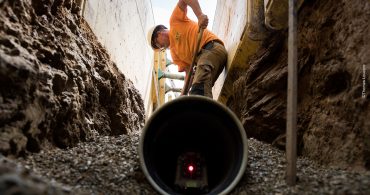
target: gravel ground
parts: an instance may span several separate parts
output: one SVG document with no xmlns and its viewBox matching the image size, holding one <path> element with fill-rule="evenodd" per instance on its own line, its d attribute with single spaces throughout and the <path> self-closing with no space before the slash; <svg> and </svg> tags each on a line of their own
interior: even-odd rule
<svg viewBox="0 0 370 195">
<path fill-rule="evenodd" d="M 80 143 L 76 147 L 65 150 L 57 149 L 46 151 L 31 155 L 24 159 L 17 160 L 32 172 L 53 182 L 64 186 L 64 192 L 67 188 L 72 194 L 157 194 L 147 181 L 140 168 L 139 159 L 137 152 L 139 137 L 138 133 L 128 135 L 124 135 L 116 137 L 96 135 L 94 139 L 87 142 Z M 285 183 L 284 175 L 285 167 L 285 156 L 283 152 L 266 144 L 253 139 L 249 139 L 249 153 L 248 166 L 245 175 L 231 194 L 350 194 L 370 194 L 370 171 L 355 172 L 320 166 L 309 160 L 304 158 L 299 158 L 297 162 L 298 170 L 298 184 L 294 187 L 288 187 Z"/>
</svg>

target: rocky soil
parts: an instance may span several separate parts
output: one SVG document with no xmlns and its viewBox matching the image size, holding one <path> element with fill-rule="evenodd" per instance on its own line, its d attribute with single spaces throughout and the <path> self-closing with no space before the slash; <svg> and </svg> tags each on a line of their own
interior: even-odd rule
<svg viewBox="0 0 370 195">
<path fill-rule="evenodd" d="M 121 73 L 110 59 L 106 51 L 99 43 L 85 21 L 78 16 L 79 8 L 72 0 L 24 0 L 18 1 L 6 0 L 0 2 L 0 152 L 5 155 L 22 155 L 26 151 L 37 152 L 44 148 L 49 148 L 55 146 L 62 148 L 70 147 L 89 138 L 94 130 L 103 135 L 119 135 L 139 130 L 144 124 L 144 109 L 143 102 L 138 92 L 130 81 Z"/>
<path fill-rule="evenodd" d="M 19 158 L 15 160 L 33 174 L 51 181 L 55 189 L 68 194 L 157 194 L 147 181 L 140 168 L 139 163 L 139 158 L 137 153 L 139 137 L 138 133 L 114 137 L 110 136 L 101 136 L 96 133 L 96 137 L 86 142 L 79 143 L 76 147 L 65 149 L 57 149 L 41 151 L 40 153 L 30 155 L 24 158 Z M 370 172 L 366 171 L 360 172 L 348 171 L 333 167 L 321 166 L 314 162 L 306 158 L 299 158 L 297 162 L 298 168 L 298 181 L 296 186 L 292 187 L 288 187 L 285 182 L 285 170 L 286 162 L 284 153 L 268 144 L 253 139 L 249 139 L 249 153 L 247 169 L 242 179 L 231 194 L 239 195 L 242 194 L 370 194 Z M 1 187 L 6 179 L 4 176 L 0 176 L 0 195 L 1 193 Z M 21 185 L 17 182 L 14 186 Z M 0 173 L 2 164 L 0 161 Z"/>
<path fill-rule="evenodd" d="M 370 33 L 370 2 L 358 0 L 330 0 L 326 1 L 312 0 L 306 0 L 300 10 L 298 16 L 298 83 L 298 131 L 299 153 L 324 164 L 338 165 L 344 168 L 357 169 L 370 169 L 370 97 L 370 54 L 370 41 L 368 37 Z M 228 105 L 240 118 L 248 135 L 283 148 L 285 143 L 286 117 L 287 56 L 287 31 L 282 32 L 274 32 L 271 37 L 266 40 L 265 48 L 258 52 L 254 59 L 246 64 L 250 64 L 250 69 L 239 74 L 240 76 L 233 84 L 235 94 L 228 101 Z"/>
</svg>

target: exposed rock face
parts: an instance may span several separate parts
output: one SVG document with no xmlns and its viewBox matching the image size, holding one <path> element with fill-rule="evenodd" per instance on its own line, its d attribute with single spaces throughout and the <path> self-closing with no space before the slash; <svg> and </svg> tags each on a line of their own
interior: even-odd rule
<svg viewBox="0 0 370 195">
<path fill-rule="evenodd" d="M 100 45 L 84 20 L 77 15 L 79 8 L 72 0 L 22 0 L 18 1 L 6 0 L 0 2 L 0 153 L 7 154 L 19 155 L 27 151 L 35 152 L 51 144 L 63 148 L 74 145 L 78 142 L 89 138 L 94 130 L 104 135 L 117 135 L 139 130 L 144 125 L 144 109 L 143 102 L 138 92 L 130 81 L 121 73 L 110 59 L 104 48 Z"/>
<path fill-rule="evenodd" d="M 331 0 L 325 1 L 311 0 L 304 3 L 298 17 L 298 69 L 299 73 L 298 96 L 298 129 L 299 151 L 303 154 L 325 164 L 332 164 L 342 167 L 370 169 L 370 82 L 369 74 L 370 62 L 370 35 L 370 2 L 357 0 L 341 1 Z M 270 143 L 280 136 L 284 136 L 286 125 L 287 48 L 287 35 L 284 31 L 282 36 L 276 34 L 267 41 L 265 50 L 259 52 L 255 59 L 250 62 L 251 66 L 234 84 L 235 95 L 229 99 L 228 104 L 237 114 L 241 119 L 248 135 Z"/>
</svg>

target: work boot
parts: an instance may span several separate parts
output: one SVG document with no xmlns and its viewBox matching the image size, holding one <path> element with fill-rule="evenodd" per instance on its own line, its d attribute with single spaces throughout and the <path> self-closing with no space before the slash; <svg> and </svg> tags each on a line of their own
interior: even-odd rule
<svg viewBox="0 0 370 195">
<path fill-rule="evenodd" d="M 193 84 L 189 93 L 191 95 L 199 95 L 204 96 L 204 83 L 196 83 L 194 84 Z"/>
</svg>

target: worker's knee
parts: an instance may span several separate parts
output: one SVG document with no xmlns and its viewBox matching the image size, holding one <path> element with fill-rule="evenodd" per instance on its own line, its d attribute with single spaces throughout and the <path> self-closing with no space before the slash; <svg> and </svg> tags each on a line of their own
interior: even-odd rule
<svg viewBox="0 0 370 195">
<path fill-rule="evenodd" d="M 203 64 L 199 64 L 196 68 L 196 69 L 193 82 L 196 83 L 204 83 L 210 81 L 212 77 L 212 71 L 213 69 L 211 65 Z"/>
</svg>

